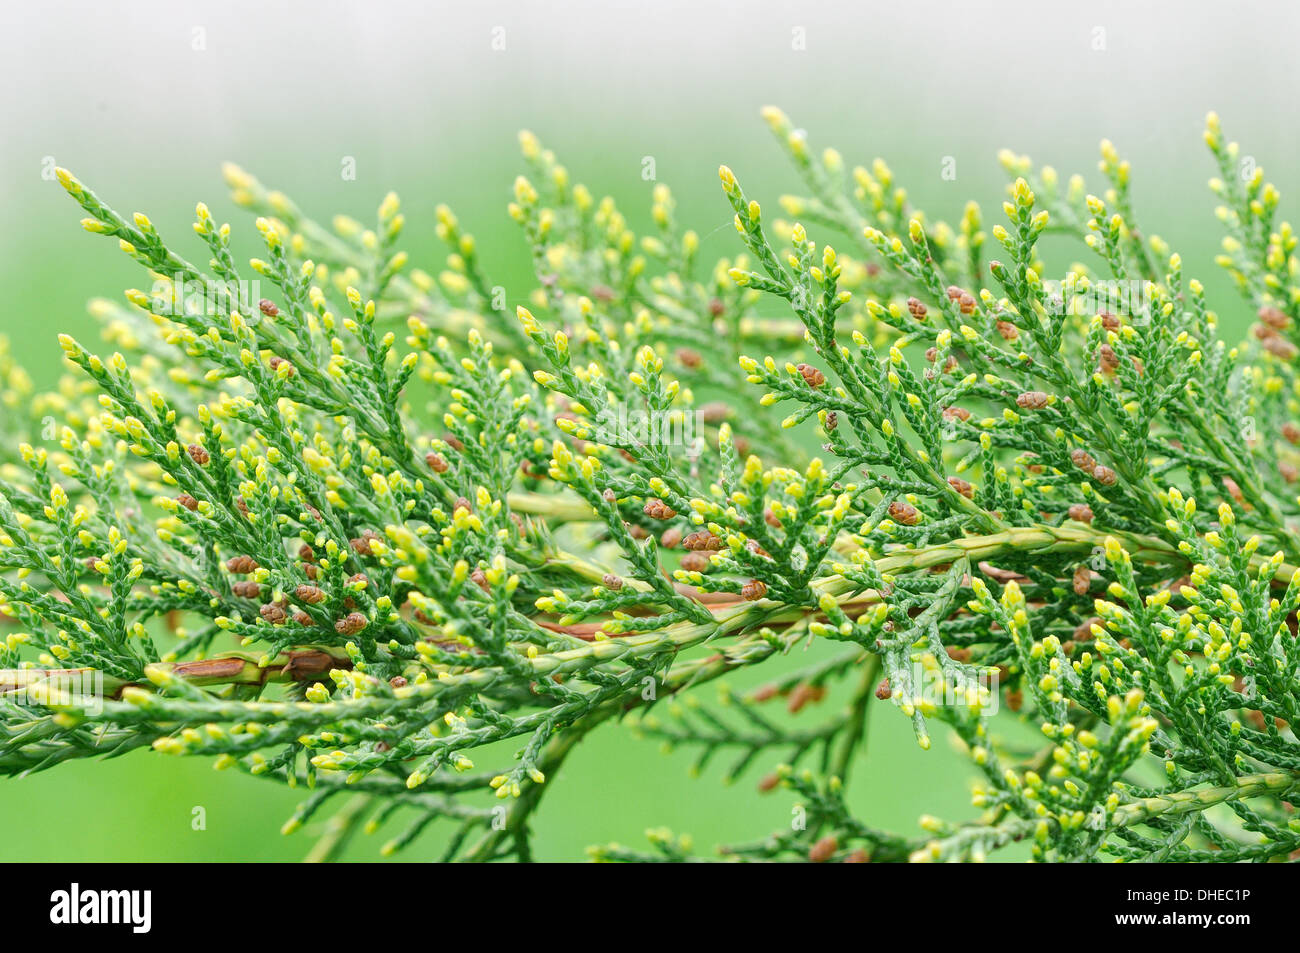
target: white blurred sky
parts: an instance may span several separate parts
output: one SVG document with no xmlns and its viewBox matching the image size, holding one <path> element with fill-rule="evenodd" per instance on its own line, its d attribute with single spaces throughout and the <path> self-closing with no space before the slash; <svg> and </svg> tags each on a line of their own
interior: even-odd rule
<svg viewBox="0 0 1300 953">
<path fill-rule="evenodd" d="M 1130 148 L 1194 136 L 1205 109 L 1217 108 L 1229 123 L 1272 123 L 1276 134 L 1291 133 L 1300 6 L 1293 3 L 1123 2 L 776 2 L 464 2 L 187 3 L 159 2 L 6 3 L 0 25 L 0 117 L 6 134 L 1 160 L 6 174 L 31 165 L 32 155 L 63 152 L 93 163 L 120 149 L 123 161 L 207 162 L 215 148 L 247 154 L 290 150 L 306 176 L 313 146 L 371 142 L 399 150 L 423 133 L 447 147 L 485 148 L 541 116 L 557 132 L 593 138 L 609 127 L 628 135 L 631 118 L 648 144 L 690 129 L 717 143 L 752 125 L 756 105 L 778 101 L 805 123 L 876 145 L 918 134 L 962 141 L 1013 140 L 1027 148 L 1082 136 L 1090 145 L 1103 131 L 1136 137 Z M 794 27 L 806 30 L 807 50 L 790 49 Z M 506 50 L 490 49 L 493 27 L 505 29 Z M 1096 27 L 1106 30 L 1106 51 L 1090 48 Z M 205 30 L 206 50 L 191 48 L 195 29 Z M 880 108 L 891 99 L 905 104 L 902 111 Z"/>
</svg>

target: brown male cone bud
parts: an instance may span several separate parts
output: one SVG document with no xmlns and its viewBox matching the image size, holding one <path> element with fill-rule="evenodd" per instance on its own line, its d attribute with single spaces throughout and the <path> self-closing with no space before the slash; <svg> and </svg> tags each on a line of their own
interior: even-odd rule
<svg viewBox="0 0 1300 953">
<path fill-rule="evenodd" d="M 1289 421 L 1282 426 L 1281 431 L 1283 437 L 1290 443 L 1294 445 L 1300 444 L 1300 427 Z"/>
<path fill-rule="evenodd" d="M 995 328 L 1005 341 L 1014 341 L 1018 339 L 1019 335 L 1019 329 L 1013 324 L 1004 320 L 998 320 L 995 324 Z"/>
<path fill-rule="evenodd" d="M 366 616 L 359 612 L 352 612 L 342 619 L 335 622 L 335 630 L 342 635 L 353 635 L 358 633 L 364 629 L 368 623 Z"/>
<path fill-rule="evenodd" d="M 954 476 L 947 478 L 947 483 L 959 494 L 967 498 L 973 498 L 974 488 L 970 483 L 960 478 Z"/>
<path fill-rule="evenodd" d="M 437 473 L 444 473 L 449 469 L 449 465 L 445 458 L 440 454 L 430 451 L 425 458 L 426 463 L 430 469 Z"/>
<path fill-rule="evenodd" d="M 845 858 L 843 862 L 857 864 L 870 862 L 870 853 L 864 848 L 859 847 L 850 852 Z"/>
<path fill-rule="evenodd" d="M 764 598 L 767 592 L 767 588 L 766 584 L 759 580 L 751 579 L 742 586 L 740 595 L 747 601 L 756 601 Z"/>
<path fill-rule="evenodd" d="M 971 412 L 961 407 L 952 406 L 944 408 L 942 415 L 945 420 L 954 420 L 967 421 L 971 416 Z"/>
<path fill-rule="evenodd" d="M 1100 483 L 1107 486 L 1116 484 L 1118 478 L 1116 472 L 1109 467 L 1098 465 L 1093 471 L 1093 477 Z"/>
<path fill-rule="evenodd" d="M 269 360 L 269 365 L 272 371 L 278 371 L 283 366 L 287 367 L 286 375 L 294 377 L 295 369 L 292 363 L 281 357 L 277 356 L 272 356 Z"/>
<path fill-rule="evenodd" d="M 1109 343 L 1104 343 L 1100 345 L 1098 352 L 1098 365 L 1099 369 L 1103 374 L 1110 375 L 1114 373 L 1119 365 L 1119 357 Z"/>
<path fill-rule="evenodd" d="M 1074 592 L 1078 595 L 1082 596 L 1087 594 L 1091 587 L 1092 572 L 1088 566 L 1084 565 L 1079 565 L 1075 570 L 1073 574 L 1072 585 Z"/>
<path fill-rule="evenodd" d="M 757 788 L 760 793 L 767 793 L 775 789 L 780 784 L 780 776 L 775 773 L 769 773 L 762 778 L 758 783 Z"/>
<path fill-rule="evenodd" d="M 770 508 L 766 508 L 764 511 L 764 520 L 766 524 L 774 528 L 781 528 L 781 523 Z"/>
<path fill-rule="evenodd" d="M 976 308 L 976 299 L 968 293 L 964 293 L 958 298 L 959 309 L 963 315 L 969 315 L 973 314 Z"/>
<path fill-rule="evenodd" d="M 1072 504 L 1067 511 L 1070 519 L 1084 523 L 1091 523 L 1094 517 L 1092 509 L 1086 504 Z"/>
<path fill-rule="evenodd" d="M 928 312 L 925 305 L 915 297 L 908 297 L 906 304 L 907 308 L 911 316 L 918 321 L 925 321 Z"/>
<path fill-rule="evenodd" d="M 896 522 L 905 525 L 916 525 L 920 519 L 920 513 L 914 506 L 906 502 L 896 500 L 888 506 L 888 515 Z"/>
<path fill-rule="evenodd" d="M 676 511 L 662 501 L 656 498 L 647 499 L 643 507 L 643 513 L 652 519 L 663 520 L 671 519 L 677 515 Z"/>
<path fill-rule="evenodd" d="M 298 601 L 309 604 L 317 604 L 323 601 L 326 597 L 324 591 L 317 587 L 300 583 L 295 590 L 295 596 Z"/>
<path fill-rule="evenodd" d="M 1283 360 L 1289 361 L 1294 359 L 1298 353 L 1295 345 L 1285 339 L 1278 336 L 1273 336 L 1264 341 L 1264 348 L 1271 354 Z"/>
<path fill-rule="evenodd" d="M 698 368 L 702 365 L 703 360 L 699 352 L 689 348 L 680 348 L 676 353 L 678 361 L 685 367 L 692 369 Z"/>
<path fill-rule="evenodd" d="M 371 542 L 380 538 L 378 534 L 371 530 L 364 530 L 362 535 L 349 541 L 349 545 L 358 556 L 367 557 L 374 555 Z"/>
<path fill-rule="evenodd" d="M 259 568 L 259 564 L 251 556 L 245 555 L 239 555 L 228 560 L 226 565 L 228 570 L 233 573 L 244 574 L 251 573 Z"/>
<path fill-rule="evenodd" d="M 1259 309 L 1258 317 L 1261 322 L 1271 328 L 1278 330 L 1282 330 L 1288 327 L 1290 323 L 1290 319 L 1285 313 L 1275 306 L 1271 305 L 1265 305 Z"/>
<path fill-rule="evenodd" d="M 830 860 L 838 848 L 838 840 L 831 834 L 820 839 L 808 850 L 808 860 L 814 863 L 823 863 Z"/>
<path fill-rule="evenodd" d="M 261 312 L 265 315 L 271 317 L 276 317 L 279 313 L 279 309 L 273 302 L 264 298 L 259 301 L 258 305 Z"/>
<path fill-rule="evenodd" d="M 198 510 L 198 502 L 193 496 L 183 493 L 176 498 L 177 503 L 192 511 Z"/>
<path fill-rule="evenodd" d="M 881 681 L 876 688 L 875 693 L 875 697 L 879 700 L 884 701 L 892 698 L 892 690 L 889 679 L 887 678 Z"/>
<path fill-rule="evenodd" d="M 692 551 L 719 551 L 723 545 L 723 540 L 706 530 L 689 533 L 682 541 L 685 548 Z"/>
<path fill-rule="evenodd" d="M 947 287 L 946 292 L 948 298 L 955 301 L 959 299 L 964 292 L 961 288 L 955 285 L 951 285 Z"/>
<path fill-rule="evenodd" d="M 799 364 L 796 368 L 808 386 L 814 389 L 820 388 L 825 382 L 825 376 L 819 369 L 807 364 Z"/>
<path fill-rule="evenodd" d="M 612 573 L 606 573 L 602 578 L 602 583 L 604 587 L 613 591 L 620 590 L 624 584 L 622 579 L 618 576 Z"/>
<path fill-rule="evenodd" d="M 269 623 L 276 625 L 282 624 L 287 617 L 285 609 L 277 603 L 266 603 L 260 607 L 259 612 L 262 618 Z"/>
<path fill-rule="evenodd" d="M 712 564 L 709 556 L 702 552 L 688 552 L 682 555 L 680 562 L 680 568 L 685 571 L 692 572 L 706 572 L 710 569 Z"/>
<path fill-rule="evenodd" d="M 242 580 L 231 583 L 231 590 L 234 595 L 245 598 L 259 598 L 261 593 L 261 585 L 254 581 Z"/>
<path fill-rule="evenodd" d="M 1073 464 L 1080 469 L 1090 473 L 1094 470 L 1097 465 L 1096 460 L 1084 450 L 1080 448 L 1076 448 L 1070 452 L 1070 457 Z"/>
<path fill-rule="evenodd" d="M 1107 311 L 1101 311 L 1099 314 L 1103 327 L 1107 330 L 1118 330 L 1121 324 L 1120 319 L 1115 315 Z"/>
<path fill-rule="evenodd" d="M 1049 397 L 1045 392 L 1039 391 L 1028 391 L 1020 394 L 1016 399 L 1017 404 L 1020 408 L 1034 410 L 1045 408 L 1049 402 Z"/>
<path fill-rule="evenodd" d="M 672 527 L 665 531 L 660 537 L 660 545 L 664 548 L 671 549 L 676 547 L 682 538 L 682 531 L 676 527 Z"/>
<path fill-rule="evenodd" d="M 1072 631 L 1072 639 L 1075 641 L 1091 641 L 1094 637 L 1092 630 L 1093 625 L 1101 625 L 1102 621 L 1100 617 L 1092 616 L 1081 623 Z"/>
<path fill-rule="evenodd" d="M 732 414 L 732 408 L 727 403 L 720 401 L 712 401 L 699 406 L 698 411 L 701 421 L 707 424 L 716 424 L 725 420 Z"/>
<path fill-rule="evenodd" d="M 207 450 L 198 444 L 190 444 L 187 448 L 187 452 L 193 461 L 200 466 L 206 466 L 210 460 L 210 456 Z"/>
</svg>

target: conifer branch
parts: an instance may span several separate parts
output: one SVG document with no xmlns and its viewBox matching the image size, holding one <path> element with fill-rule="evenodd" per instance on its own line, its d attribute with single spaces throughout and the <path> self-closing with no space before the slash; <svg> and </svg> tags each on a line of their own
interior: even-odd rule
<svg viewBox="0 0 1300 953">
<path fill-rule="evenodd" d="M 649 851 L 607 844 L 592 855 L 609 861 L 980 860 L 1020 843 L 1038 860 L 1269 860 L 1300 848 L 1286 805 L 1299 779 L 1296 611 L 1300 603 L 1297 240 L 1260 168 L 1237 175 L 1238 148 L 1208 119 L 1226 267 L 1255 322 L 1245 342 L 1225 343 L 1204 289 L 1164 241 L 1137 228 L 1138 188 L 1114 144 L 1101 144 L 1102 192 L 1004 152 L 1010 183 L 998 225 L 972 202 L 954 227 L 922 215 L 883 160 L 850 169 L 834 149 L 816 153 L 779 109 L 763 115 L 807 187 L 773 220 L 725 165 L 719 179 L 739 237 L 735 255 L 706 264 L 666 185 L 653 189 L 651 234 L 636 236 L 612 199 L 596 199 L 531 133 L 520 136 L 525 167 L 507 211 L 531 249 L 535 286 L 511 303 L 454 211 L 437 209 L 446 267 L 423 272 L 400 249 L 405 219 L 396 195 L 385 196 L 370 224 L 339 216 L 325 225 L 241 169 L 225 167 L 234 202 L 254 213 L 260 257 L 237 263 L 228 226 L 196 207 L 197 256 L 162 236 L 146 214 L 120 215 L 66 170 L 58 179 L 86 216 L 82 224 L 143 266 L 151 287 L 93 304 L 108 354 L 62 335 L 68 378 L 42 395 L 0 347 L 5 382 L 0 527 L 0 774 L 23 775 L 69 761 L 151 748 L 306 790 L 286 834 L 330 815 L 309 860 L 337 859 L 358 832 L 390 831 L 386 855 L 441 830 L 445 860 L 530 860 L 541 798 L 592 731 L 630 730 L 697 753 L 701 773 L 719 756 L 730 781 L 764 765 L 758 786 L 796 799 L 791 827 L 703 858 L 689 838 L 654 829 Z M 953 736 L 982 780 L 973 821 L 922 819 L 920 832 L 889 833 L 853 816 L 844 789 L 864 774 L 866 723 L 888 705 L 908 719 L 923 749 L 936 729 Z M 999 706 L 1040 726 L 1048 746 L 1027 751 L 1001 739 Z M 1090 264 L 1052 271 L 1038 245 L 1045 233 L 1074 237 Z M 759 665 L 772 674 L 759 688 L 734 690 L 725 676 Z"/>
</svg>

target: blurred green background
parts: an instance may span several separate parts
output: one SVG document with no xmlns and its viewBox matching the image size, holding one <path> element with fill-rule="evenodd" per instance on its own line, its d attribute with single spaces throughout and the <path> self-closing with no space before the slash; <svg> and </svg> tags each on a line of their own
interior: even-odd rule
<svg viewBox="0 0 1300 953">
<path fill-rule="evenodd" d="M 1285 3 L 1109 3 L 973 2 L 958 4 L 639 2 L 571 3 L 50 3 L 5 6 L 0 18 L 0 172 L 7 187 L 0 208 L 0 329 L 39 384 L 58 374 L 58 330 L 94 340 L 85 300 L 140 284 L 143 274 L 111 245 L 78 229 L 79 211 L 46 174 L 53 164 L 66 165 L 120 212 L 147 211 L 163 233 L 185 244 L 197 199 L 240 229 L 252 224 L 227 201 L 217 171 L 221 160 L 235 160 L 320 219 L 341 211 L 368 220 L 388 188 L 403 196 L 412 263 L 436 273 L 443 255 L 433 236 L 433 207 L 447 201 L 479 240 L 481 258 L 514 297 L 530 287 L 528 254 L 504 210 L 518 160 L 515 133 L 530 127 L 596 195 L 612 194 L 637 229 L 648 222 L 650 183 L 640 177 L 646 155 L 676 194 L 680 219 L 703 236 L 702 256 L 732 255 L 737 249 L 715 175 L 720 161 L 732 165 L 750 194 L 768 205 L 797 183 L 756 112 L 766 102 L 781 105 L 817 146 L 836 145 L 851 164 L 882 156 L 929 216 L 956 220 L 966 199 L 977 198 L 993 224 L 1004 185 L 995 151 L 1004 145 L 1100 186 L 1096 142 L 1109 136 L 1132 163 L 1139 220 L 1182 252 L 1188 273 L 1202 277 L 1228 329 L 1241 331 L 1249 318 L 1211 263 L 1220 235 L 1205 182 L 1214 171 L 1199 134 L 1209 108 L 1285 193 L 1297 184 L 1294 50 L 1300 12 Z M 274 785 L 180 760 L 140 754 L 0 783 L 0 860 L 264 860 L 301 858 L 312 838 L 277 834 L 298 796 Z M 753 776 L 732 788 L 719 783 L 722 761 L 692 781 L 689 752 L 661 756 L 656 745 L 606 725 L 584 743 L 555 782 L 536 820 L 538 857 L 579 860 L 586 845 L 614 840 L 642 847 L 642 829 L 656 824 L 691 833 L 702 847 L 757 838 L 789 822 L 789 798 L 754 793 Z M 872 825 L 914 833 L 917 815 L 966 816 L 971 773 L 939 732 L 929 753 L 916 748 L 906 719 L 883 707 L 871 718 L 868 758 L 856 768 L 854 807 Z M 354 840 L 347 857 L 372 860 L 387 834 Z M 437 824 L 406 859 L 436 857 L 441 836 Z M 811 724 L 844 700 L 834 696 L 798 716 Z M 206 808 L 206 831 L 191 830 L 193 807 Z M 946 157 L 956 160 L 956 180 L 939 175 Z M 339 174 L 347 157 L 355 159 L 355 181 Z"/>
</svg>

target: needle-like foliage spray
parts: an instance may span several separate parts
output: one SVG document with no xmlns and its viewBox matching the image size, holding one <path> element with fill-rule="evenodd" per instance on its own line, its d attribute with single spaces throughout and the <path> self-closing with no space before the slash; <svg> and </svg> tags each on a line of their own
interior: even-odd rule
<svg viewBox="0 0 1300 953">
<path fill-rule="evenodd" d="M 370 226 L 342 217 L 324 226 L 238 168 L 225 170 L 236 203 L 254 212 L 265 252 L 237 264 L 229 232 L 200 204 L 194 226 L 206 264 L 194 264 L 142 214 L 121 217 L 67 171 L 59 174 L 90 232 L 111 237 L 146 269 L 148 288 L 93 305 L 109 341 L 105 357 L 64 336 L 69 378 L 41 396 L 6 362 L 5 435 L 21 452 L 6 461 L 0 496 L 0 770 L 11 776 L 144 747 L 303 788 L 289 831 L 326 809 L 336 816 L 313 856 L 333 857 L 350 829 L 406 819 L 384 851 L 398 851 L 436 824 L 450 860 L 530 859 L 533 814 L 583 736 L 604 723 L 729 760 L 728 777 L 761 766 L 760 790 L 787 789 L 799 804 L 788 831 L 722 849 L 718 859 L 980 860 L 1015 842 L 1042 860 L 1263 860 L 1300 849 L 1300 828 L 1286 812 L 1299 773 L 1296 612 L 1300 599 L 1300 382 L 1296 234 L 1275 218 L 1280 196 L 1208 119 L 1227 268 L 1256 323 L 1245 343 L 1225 345 L 1201 284 L 1134 218 L 1128 164 L 1103 142 L 1100 193 L 1005 153 L 1011 185 L 993 227 L 973 202 L 955 227 L 922 216 L 882 160 L 850 170 L 833 149 L 818 155 L 774 108 L 764 115 L 808 187 L 771 219 L 726 166 L 719 173 L 739 237 L 735 256 L 705 263 L 666 186 L 653 190 L 653 233 L 637 237 L 611 199 L 597 200 L 529 133 L 509 212 L 531 247 L 537 285 L 522 305 L 507 299 L 452 211 L 437 212 L 447 266 L 436 276 L 413 268 L 398 247 L 404 215 L 390 194 Z M 921 746 L 951 737 L 981 777 L 971 816 L 891 834 L 850 812 L 845 785 L 862 774 L 867 717 L 907 717 Z M 695 857 L 688 839 L 652 830 L 649 848 L 593 847 L 601 860 Z M 1037 245 L 1046 232 L 1075 237 L 1086 264 L 1047 266 Z M 1042 729 L 1032 745 L 1005 729 L 1017 717 Z"/>
</svg>

